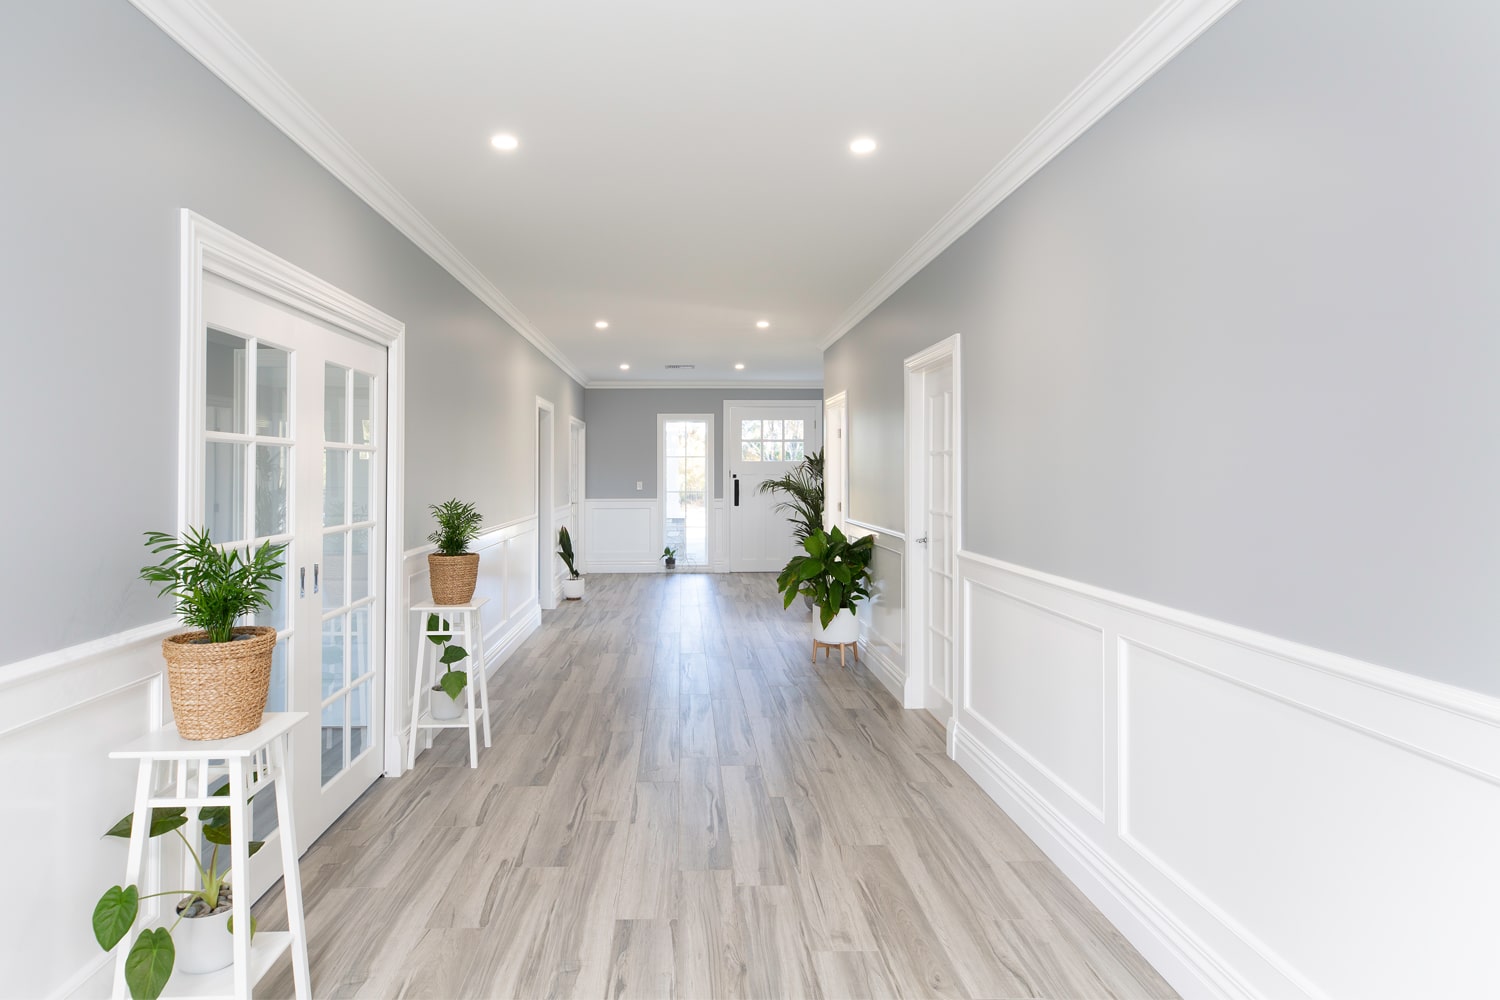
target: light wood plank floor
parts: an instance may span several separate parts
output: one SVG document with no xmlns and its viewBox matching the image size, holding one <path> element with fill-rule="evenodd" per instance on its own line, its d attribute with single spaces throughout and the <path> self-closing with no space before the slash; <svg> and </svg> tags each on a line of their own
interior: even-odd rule
<svg viewBox="0 0 1500 1000">
<path fill-rule="evenodd" d="M 1170 998 L 1174 991 L 945 754 L 941 730 L 926 713 L 902 711 L 866 670 L 810 661 L 805 614 L 781 609 L 770 575 L 589 576 L 589 598 L 545 615 L 544 626 L 491 679 L 496 745 L 470 770 L 464 733 L 444 733 L 408 776 L 379 782 L 305 854 L 303 865 L 314 991 L 318 997 L 813 997 Z M 290 996 L 290 966 L 283 958 L 259 995 Z M 265 929 L 285 927 L 279 890 L 259 906 Z"/>
</svg>

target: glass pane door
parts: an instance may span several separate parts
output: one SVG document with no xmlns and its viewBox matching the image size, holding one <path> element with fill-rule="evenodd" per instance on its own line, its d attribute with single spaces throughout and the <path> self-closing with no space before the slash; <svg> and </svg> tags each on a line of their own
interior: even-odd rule
<svg viewBox="0 0 1500 1000">
<path fill-rule="evenodd" d="M 708 452 L 709 424 L 706 419 L 667 419 L 662 421 L 662 472 L 663 536 L 665 546 L 675 549 L 678 565 L 704 566 L 708 563 L 707 540 L 707 493 L 710 471 Z"/>
</svg>

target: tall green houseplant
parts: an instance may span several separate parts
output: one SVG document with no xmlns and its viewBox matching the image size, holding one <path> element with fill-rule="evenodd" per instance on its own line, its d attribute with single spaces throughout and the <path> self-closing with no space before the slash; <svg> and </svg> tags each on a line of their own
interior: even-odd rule
<svg viewBox="0 0 1500 1000">
<path fill-rule="evenodd" d="M 874 536 L 869 534 L 851 542 L 836 525 L 828 532 L 819 529 L 809 534 L 802 543 L 807 555 L 794 556 L 777 578 L 777 587 L 784 597 L 784 606 L 789 607 L 799 593 L 810 597 L 817 609 L 822 628 L 827 629 L 842 608 L 854 611 L 859 602 L 871 596 L 869 588 L 872 579 L 869 567 L 873 559 Z"/>
<path fill-rule="evenodd" d="M 824 453 L 820 450 L 807 456 L 797 465 L 781 477 L 764 480 L 758 488 L 761 493 L 785 496 L 775 506 L 775 511 L 788 514 L 787 520 L 793 527 L 793 538 L 800 543 L 813 533 L 823 529 L 825 508 L 824 467 Z"/>
</svg>

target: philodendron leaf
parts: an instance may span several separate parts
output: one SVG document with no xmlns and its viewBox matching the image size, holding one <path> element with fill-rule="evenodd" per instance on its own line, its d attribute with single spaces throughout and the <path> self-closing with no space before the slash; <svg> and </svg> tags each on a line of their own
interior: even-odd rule
<svg viewBox="0 0 1500 1000">
<path fill-rule="evenodd" d="M 265 846 L 265 841 L 250 841 L 248 845 L 248 856 L 253 857 L 259 850 Z"/>
<path fill-rule="evenodd" d="M 448 620 L 442 620 L 440 626 L 438 614 L 429 614 L 426 631 L 430 633 L 427 638 L 435 645 L 441 645 L 451 640 L 451 631 L 438 632 L 439 628 L 446 630 L 451 629 Z"/>
<path fill-rule="evenodd" d="M 447 671 L 439 678 L 439 684 L 449 697 L 456 701 L 466 686 L 468 679 L 466 673 L 462 671 Z"/>
<path fill-rule="evenodd" d="M 464 648 L 456 645 L 449 645 L 443 652 L 439 662 L 444 665 L 448 665 L 459 661 L 467 657 L 468 654 Z"/>
<path fill-rule="evenodd" d="M 137 886 L 131 885 L 125 887 L 114 886 L 105 891 L 97 903 L 92 916 L 92 923 L 95 936 L 102 949 L 108 951 L 114 948 L 127 934 L 138 914 L 139 896 Z"/>
<path fill-rule="evenodd" d="M 229 825 L 220 825 L 204 826 L 202 832 L 204 839 L 213 844 L 226 846 L 231 844 L 231 835 Z"/>
<path fill-rule="evenodd" d="M 251 920 L 251 937 L 253 938 L 257 931 L 257 921 L 254 915 L 252 913 Z M 233 917 L 231 916 L 226 923 L 226 928 L 232 935 L 233 931 Z"/>
<path fill-rule="evenodd" d="M 170 977 L 175 960 L 175 948 L 169 931 L 165 928 L 144 930 L 130 950 L 125 963 L 125 979 L 134 1000 L 157 1000 Z"/>
<path fill-rule="evenodd" d="M 186 824 L 187 820 L 185 807 L 156 807 L 152 811 L 148 837 L 154 837 L 162 835 Z M 104 835 L 129 839 L 133 825 L 133 813 L 124 817 L 108 830 Z"/>
</svg>

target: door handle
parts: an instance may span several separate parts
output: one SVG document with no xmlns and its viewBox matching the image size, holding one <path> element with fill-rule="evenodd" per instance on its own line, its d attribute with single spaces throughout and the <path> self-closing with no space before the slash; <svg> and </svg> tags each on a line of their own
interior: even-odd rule
<svg viewBox="0 0 1500 1000">
<path fill-rule="evenodd" d="M 923 536 L 914 540 L 919 544 L 925 545 L 928 544 L 928 536 Z"/>
<path fill-rule="evenodd" d="M 315 596 L 319 593 L 319 564 L 315 562 L 313 569 L 314 569 L 313 578 L 313 592 Z"/>
<path fill-rule="evenodd" d="M 305 566 L 299 568 L 299 597 L 306 597 L 306 570 Z"/>
<path fill-rule="evenodd" d="M 740 480 L 736 474 L 733 479 L 733 505 L 736 507 L 740 506 Z"/>
</svg>

